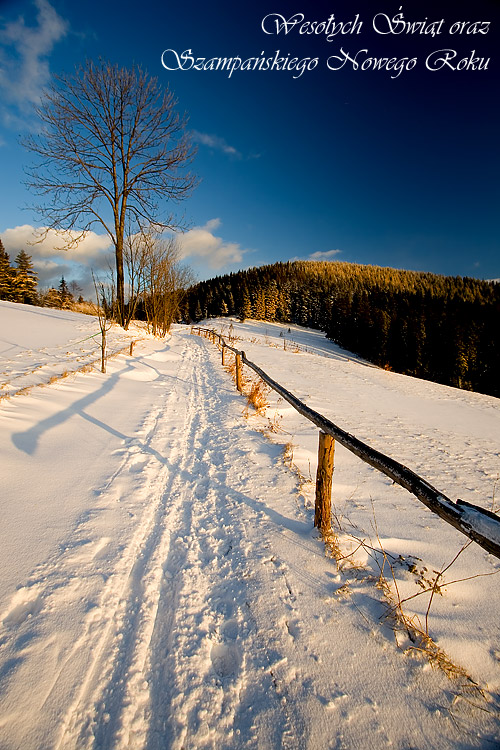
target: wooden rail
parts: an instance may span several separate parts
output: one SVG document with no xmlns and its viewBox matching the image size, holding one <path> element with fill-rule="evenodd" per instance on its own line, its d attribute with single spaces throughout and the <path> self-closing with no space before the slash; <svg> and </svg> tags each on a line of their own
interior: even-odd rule
<svg viewBox="0 0 500 750">
<path fill-rule="evenodd" d="M 236 360 L 237 386 L 241 392 L 241 363 L 251 369 L 272 389 L 295 408 L 299 413 L 317 426 L 320 431 L 320 442 L 316 488 L 316 501 L 315 524 L 324 532 L 330 528 L 331 482 L 333 467 L 333 445 L 327 447 L 321 434 L 328 435 L 374 468 L 380 471 L 411 493 L 433 512 L 496 557 L 500 559 L 500 518 L 492 512 L 458 499 L 455 503 L 424 480 L 409 468 L 367 445 L 306 405 L 246 357 L 245 353 L 229 345 L 219 333 L 213 330 L 192 326 L 192 332 L 199 331 L 200 335 L 205 335 L 222 348 L 222 357 L 225 362 L 225 349 L 234 352 Z"/>
</svg>

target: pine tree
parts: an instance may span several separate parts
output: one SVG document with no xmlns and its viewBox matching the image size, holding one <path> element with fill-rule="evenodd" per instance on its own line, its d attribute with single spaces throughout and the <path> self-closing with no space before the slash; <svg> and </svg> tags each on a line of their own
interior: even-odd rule
<svg viewBox="0 0 500 750">
<path fill-rule="evenodd" d="M 247 289 L 245 289 L 243 295 L 242 305 L 240 313 L 240 318 L 243 323 L 247 318 L 252 318 L 252 307 L 250 297 Z"/>
<path fill-rule="evenodd" d="M 14 287 L 13 285 L 15 270 L 11 268 L 9 256 L 5 249 L 1 239 L 0 240 L 0 299 L 5 300 L 14 300 Z"/>
<path fill-rule="evenodd" d="M 53 288 L 49 288 L 43 296 L 42 299 L 43 306 L 53 308 L 62 308 L 61 297 L 60 293 L 57 289 Z"/>
<path fill-rule="evenodd" d="M 58 290 L 59 288 L 60 300 L 60 305 L 61 309 L 68 309 L 69 305 L 73 298 L 72 294 L 70 292 L 67 283 L 62 275 Z"/>
<path fill-rule="evenodd" d="M 198 322 L 203 319 L 203 315 L 199 299 L 198 298 L 194 315 L 194 319 L 197 323 Z"/>
<path fill-rule="evenodd" d="M 24 250 L 21 250 L 16 257 L 16 261 L 17 269 L 14 280 L 14 292 L 16 301 L 29 304 L 34 304 L 38 301 L 37 288 L 37 284 L 38 278 L 33 269 L 33 264 L 31 256 L 27 254 Z"/>
</svg>

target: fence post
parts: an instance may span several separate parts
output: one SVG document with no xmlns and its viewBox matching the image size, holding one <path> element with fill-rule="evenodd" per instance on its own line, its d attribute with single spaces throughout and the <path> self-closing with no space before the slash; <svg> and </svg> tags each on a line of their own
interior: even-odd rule
<svg viewBox="0 0 500 750">
<path fill-rule="evenodd" d="M 241 357 L 240 353 L 236 353 L 235 357 L 236 369 L 236 384 L 237 388 L 240 393 L 242 392 L 242 372 Z"/>
<path fill-rule="evenodd" d="M 225 352 L 226 346 L 225 348 L 224 343 L 222 343 L 222 364 L 224 367 L 225 363 Z"/>
<path fill-rule="evenodd" d="M 334 466 L 334 459 L 335 441 L 332 436 L 320 430 L 319 435 L 318 462 L 316 481 L 315 516 L 314 526 L 325 532 L 330 530 L 331 526 L 331 501 L 332 481 Z"/>
<path fill-rule="evenodd" d="M 135 341 L 132 340 L 130 343 L 129 356 L 132 356 L 133 354 L 133 352 Z"/>
</svg>

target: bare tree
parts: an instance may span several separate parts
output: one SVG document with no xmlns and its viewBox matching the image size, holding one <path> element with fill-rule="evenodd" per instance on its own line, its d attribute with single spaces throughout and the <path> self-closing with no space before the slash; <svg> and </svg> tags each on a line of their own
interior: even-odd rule
<svg viewBox="0 0 500 750">
<path fill-rule="evenodd" d="M 128 233 L 125 239 L 124 250 L 124 260 L 126 273 L 126 277 L 128 284 L 128 302 L 125 312 L 124 328 L 128 328 L 129 323 L 133 318 L 137 309 L 137 305 L 144 291 L 146 266 L 149 248 L 148 247 L 149 243 L 144 239 L 144 232 L 133 234 Z"/>
<path fill-rule="evenodd" d="M 115 248 L 118 319 L 123 326 L 126 322 L 124 288 L 124 246 L 126 225 L 134 232 L 152 223 L 163 229 L 179 227 L 172 213 L 160 213 L 160 201 L 164 199 L 176 202 L 188 196 L 195 185 L 195 177 L 186 170 L 194 153 L 186 129 L 186 119 L 177 115 L 175 98 L 171 92 L 160 87 L 158 81 L 137 67 L 129 70 L 102 61 L 97 64 L 89 61 L 73 74 L 57 76 L 37 109 L 42 126 L 40 134 L 24 139 L 25 146 L 41 158 L 29 171 L 29 186 L 43 199 L 35 209 L 50 228 L 68 232 L 63 244 L 66 249 L 76 246 L 92 226 L 102 224 Z"/>
<path fill-rule="evenodd" d="M 144 306 L 148 325 L 153 335 L 163 336 L 168 333 L 172 324 L 176 320 L 180 305 L 187 289 L 194 281 L 192 270 L 181 263 L 179 247 L 174 237 L 166 238 L 162 237 L 152 228 L 141 236 L 143 271 L 143 294 Z"/>
<path fill-rule="evenodd" d="M 106 295 L 106 290 L 103 282 L 95 278 L 93 271 L 92 272 L 92 276 L 96 297 L 96 313 L 101 334 L 101 372 L 106 374 L 106 357 L 107 333 L 111 326 L 112 325 L 108 315 L 109 305 Z"/>
</svg>

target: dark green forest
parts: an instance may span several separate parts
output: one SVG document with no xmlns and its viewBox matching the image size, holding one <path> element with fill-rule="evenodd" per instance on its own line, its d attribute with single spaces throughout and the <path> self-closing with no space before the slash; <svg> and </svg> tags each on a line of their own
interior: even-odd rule
<svg viewBox="0 0 500 750">
<path fill-rule="evenodd" d="M 211 317 L 228 315 L 303 325 L 323 331 L 338 345 L 362 356 L 375 364 L 398 372 L 500 397 L 500 284 L 466 277 L 448 277 L 425 272 L 417 272 L 339 262 L 296 261 L 253 268 L 201 282 L 189 289 L 181 311 L 184 320 L 194 322 Z"/>
<path fill-rule="evenodd" d="M 9 256 L 4 247 L 0 238 L 0 300 L 5 300 L 30 304 L 37 304 L 38 300 L 37 287 L 37 276 L 33 269 L 33 265 L 31 257 L 22 249 L 16 257 L 16 267 L 11 265 Z"/>
</svg>

